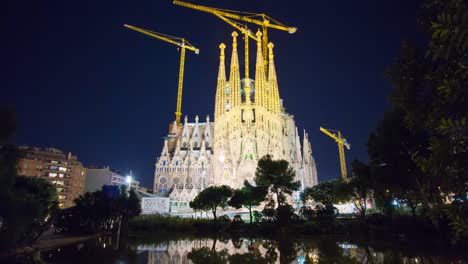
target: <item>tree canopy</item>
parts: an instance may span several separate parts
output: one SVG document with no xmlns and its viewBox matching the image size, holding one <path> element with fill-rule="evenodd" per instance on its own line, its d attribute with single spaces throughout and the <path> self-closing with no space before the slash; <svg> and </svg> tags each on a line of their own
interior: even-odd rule
<svg viewBox="0 0 468 264">
<path fill-rule="evenodd" d="M 216 214 L 218 207 L 223 208 L 227 207 L 229 198 L 232 196 L 232 189 L 228 186 L 223 185 L 219 186 L 211 186 L 207 188 L 202 191 L 196 196 L 194 200 L 189 203 L 190 207 L 196 210 L 201 210 L 206 211 L 211 210 L 213 214 L 214 219 L 217 220 L 217 216 Z"/>
<path fill-rule="evenodd" d="M 299 190 L 300 185 L 300 181 L 294 181 L 295 177 L 295 173 L 293 168 L 289 166 L 289 163 L 285 160 L 272 160 L 272 157 L 270 155 L 266 155 L 259 160 L 254 180 L 257 186 L 265 188 L 275 194 L 276 196 L 278 206 L 284 205 L 286 201 L 285 193 L 291 195 L 295 191 Z"/>
<path fill-rule="evenodd" d="M 452 226 L 458 235 L 468 235 L 468 208 L 467 203 L 468 183 L 468 126 L 467 121 L 468 107 L 468 4 L 465 0 L 427 0 L 423 2 L 418 21 L 427 35 L 428 42 L 424 50 L 419 50 L 408 42 L 404 42 L 397 60 L 387 69 L 386 76 L 394 88 L 389 98 L 393 108 L 391 115 L 396 115 L 396 122 L 391 122 L 392 117 L 385 117 L 381 124 L 382 129 L 369 139 L 369 151 L 372 162 L 387 159 L 386 165 L 376 170 L 376 176 L 385 179 L 384 175 L 390 173 L 405 185 L 405 191 L 388 189 L 409 201 L 421 200 L 424 211 L 430 215 L 434 213 L 438 219 L 441 211 L 449 218 Z M 397 136 L 389 134 L 396 130 Z"/>
<path fill-rule="evenodd" d="M 229 205 L 238 209 L 242 207 L 242 206 L 246 207 L 249 211 L 250 223 L 252 223 L 252 207 L 260 205 L 264 200 L 266 196 L 266 189 L 262 187 L 252 186 L 246 179 L 244 182 L 244 187 L 240 189 L 234 190 L 233 195 L 229 201 Z"/>
</svg>

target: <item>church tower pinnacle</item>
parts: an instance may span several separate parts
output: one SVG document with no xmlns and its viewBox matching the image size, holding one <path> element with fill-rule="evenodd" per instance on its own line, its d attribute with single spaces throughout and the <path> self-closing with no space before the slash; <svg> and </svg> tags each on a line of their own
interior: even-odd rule
<svg viewBox="0 0 468 264">
<path fill-rule="evenodd" d="M 268 82 L 268 88 L 269 86 L 268 95 L 268 110 L 272 111 L 273 113 L 278 114 L 280 111 L 280 101 L 278 85 L 277 81 L 277 77 L 275 68 L 273 50 L 274 44 L 270 42 L 268 45 L 269 53 L 269 61 Z"/>
<path fill-rule="evenodd" d="M 255 86 L 255 105 L 258 106 L 266 107 L 266 81 L 264 64 L 262 52 L 262 40 L 261 38 L 262 34 L 259 30 L 256 34 L 257 38 L 257 50 L 256 63 Z"/>
<path fill-rule="evenodd" d="M 225 56 L 224 51 L 225 47 L 226 47 L 224 43 L 221 43 L 219 47 L 220 49 L 220 60 L 217 84 L 215 103 L 215 121 L 219 116 L 225 112 L 226 98 L 226 81 L 225 60 Z"/>
<path fill-rule="evenodd" d="M 233 45 L 231 61 L 230 67 L 229 86 L 229 99 L 230 109 L 239 106 L 241 101 L 241 97 L 240 90 L 241 90 L 240 83 L 240 77 L 239 62 L 237 48 L 237 38 L 238 34 L 235 30 L 232 34 L 233 40 Z"/>
</svg>

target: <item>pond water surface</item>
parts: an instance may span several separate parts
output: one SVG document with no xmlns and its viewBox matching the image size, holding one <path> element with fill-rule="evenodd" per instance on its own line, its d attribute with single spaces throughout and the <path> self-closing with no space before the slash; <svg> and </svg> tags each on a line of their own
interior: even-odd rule
<svg viewBox="0 0 468 264">
<path fill-rule="evenodd" d="M 427 241 L 399 242 L 382 242 L 370 244 L 362 243 L 356 244 L 327 238 L 305 239 L 285 239 L 273 240 L 254 238 L 199 238 L 165 239 L 164 236 L 152 235 L 151 238 L 137 239 L 130 239 L 126 241 L 117 241 L 110 237 L 103 237 L 75 245 L 52 250 L 41 253 L 41 259 L 46 263 L 114 263 L 118 264 L 131 263 L 146 263 L 150 264 L 163 263 L 185 264 L 192 263 L 198 264 L 225 263 L 246 264 L 253 263 L 257 264 L 276 263 L 412 263 L 468 263 L 466 253 L 442 249 L 433 245 L 427 245 Z"/>
</svg>

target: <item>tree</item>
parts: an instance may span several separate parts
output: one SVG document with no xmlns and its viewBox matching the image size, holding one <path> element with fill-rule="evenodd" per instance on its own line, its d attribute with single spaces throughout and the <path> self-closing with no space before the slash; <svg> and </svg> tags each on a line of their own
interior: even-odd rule
<svg viewBox="0 0 468 264">
<path fill-rule="evenodd" d="M 370 169 L 373 180 L 374 197 L 385 213 L 389 216 L 393 211 L 392 201 L 397 199 L 409 206 L 414 214 L 417 206 L 420 203 L 422 195 L 430 197 L 429 193 L 422 193 L 429 188 L 424 178 L 425 176 L 419 168 L 413 159 L 413 155 L 425 144 L 426 136 L 421 133 L 413 133 L 405 126 L 404 113 L 399 110 L 394 110 L 385 114 L 384 118 L 379 123 L 375 132 L 370 135 L 368 141 L 368 149 L 370 160 Z M 438 195 L 436 192 L 431 195 Z"/>
<path fill-rule="evenodd" d="M 4 107 L 0 107 L 0 214 L 0 248 L 4 248 L 33 243 L 47 229 L 52 221 L 57 204 L 57 197 L 55 189 L 51 184 L 42 179 L 30 177 L 20 177 L 17 175 L 18 149 L 11 143 L 16 130 L 16 120 L 14 111 L 10 108 Z"/>
<path fill-rule="evenodd" d="M 33 242 L 46 230 L 50 227 L 58 205 L 56 191 L 55 187 L 44 179 L 33 177 L 27 177 L 17 176 L 13 187 L 15 195 L 11 198 L 4 227 L 6 232 L 7 238 L 18 245 L 25 245 Z"/>
<path fill-rule="evenodd" d="M 141 211 L 139 199 L 133 190 L 127 191 L 125 187 L 121 188 L 118 186 L 103 186 L 102 190 L 91 193 L 88 192 L 75 199 L 75 206 L 61 211 L 60 215 L 55 224 L 60 231 L 67 233 L 95 233 L 103 231 L 118 231 L 121 227 L 125 228 L 129 219 L 140 214 Z"/>
<path fill-rule="evenodd" d="M 352 176 L 348 182 L 344 182 L 338 187 L 343 189 L 339 191 L 341 192 L 351 200 L 352 200 L 361 217 L 364 217 L 366 212 L 367 206 L 367 200 L 369 196 L 372 189 L 373 184 L 373 180 L 371 175 L 369 166 L 355 159 L 351 164 L 352 168 Z"/>
<path fill-rule="evenodd" d="M 218 219 L 216 214 L 218 207 L 224 208 L 227 207 L 229 198 L 232 196 L 232 189 L 228 186 L 222 185 L 220 186 L 212 186 L 207 188 L 202 191 L 196 196 L 194 200 L 189 203 L 190 207 L 196 210 L 202 210 L 206 211 L 211 210 L 215 221 Z"/>
<path fill-rule="evenodd" d="M 259 160 L 254 180 L 257 186 L 262 187 L 276 195 L 278 207 L 282 206 L 286 203 L 286 198 L 285 194 L 291 195 L 293 191 L 297 191 L 300 186 L 300 181 L 294 181 L 295 175 L 294 169 L 290 167 L 288 162 L 285 160 L 272 160 L 272 157 L 270 155 L 266 155 Z"/>
<path fill-rule="evenodd" d="M 231 198 L 228 203 L 229 205 L 238 209 L 242 207 L 242 206 L 246 207 L 249 211 L 250 223 L 252 223 L 252 207 L 260 205 L 264 201 L 266 194 L 265 188 L 253 186 L 246 180 L 244 182 L 244 187 L 240 189 L 234 190 L 233 196 Z"/>
<path fill-rule="evenodd" d="M 445 1 L 431 0 L 425 0 L 420 11 L 419 22 L 426 33 L 428 41 L 426 50 L 420 53 L 405 42 L 398 60 L 389 69 L 387 73 L 387 79 L 392 83 L 393 89 L 390 100 L 394 109 L 402 112 L 405 127 L 413 134 L 424 136 L 425 141 L 411 153 L 411 158 L 423 175 L 417 182 L 417 186 L 420 191 L 424 211 L 430 215 L 434 212 L 437 219 L 441 216 L 439 212 L 445 212 L 451 222 L 452 226 L 458 235 L 468 235 L 467 205 L 468 179 L 468 128 L 467 122 L 468 104 L 468 51 L 468 4 L 463 0 L 449 0 Z"/>
<path fill-rule="evenodd" d="M 316 202 L 320 203 L 324 205 L 331 205 L 335 204 L 345 199 L 343 195 L 339 191 L 341 190 L 339 185 L 342 184 L 340 180 L 335 179 L 320 183 L 312 187 L 308 187 L 304 189 L 304 190 L 301 194 L 301 199 L 305 204 L 307 200 L 312 199 Z"/>
</svg>

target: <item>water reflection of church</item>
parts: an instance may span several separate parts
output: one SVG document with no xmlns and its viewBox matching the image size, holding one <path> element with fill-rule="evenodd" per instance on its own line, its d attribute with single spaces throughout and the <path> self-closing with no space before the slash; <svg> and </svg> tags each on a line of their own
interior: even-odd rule
<svg viewBox="0 0 468 264">
<path fill-rule="evenodd" d="M 213 185 L 228 185 L 234 188 L 240 188 L 245 180 L 253 181 L 258 159 L 269 153 L 275 159 L 286 159 L 296 172 L 296 178 L 305 187 L 317 185 L 317 172 L 308 136 L 305 130 L 301 141 L 293 115 L 287 113 L 280 98 L 273 53 L 273 43 L 268 44 L 269 62 L 265 68 L 262 54 L 261 33 L 258 31 L 257 54 L 254 80 L 247 78 L 240 79 L 239 62 L 237 48 L 237 33 L 233 32 L 232 53 L 229 72 L 229 79 L 226 78 L 224 44 L 220 44 L 220 60 L 215 101 L 214 122 L 207 116 L 202 122 L 197 115 L 194 122 L 189 122 L 187 116 L 182 124 L 173 123 L 169 127 L 169 134 L 164 141 L 164 145 L 161 155 L 157 158 L 154 176 L 154 192 L 161 196 L 168 196 L 171 201 L 171 212 L 191 211 L 188 204 L 203 188 Z"/>
<path fill-rule="evenodd" d="M 153 246 L 138 246 L 138 250 L 148 250 L 148 264 L 165 263 L 183 264 L 194 263 L 189 259 L 189 255 L 198 249 L 207 248 L 212 252 L 221 253 L 225 256 L 232 256 L 238 254 L 246 254 L 256 252 L 260 256 L 265 256 L 269 250 L 271 251 L 272 249 L 265 246 L 262 240 L 251 241 L 246 239 L 241 240 L 237 243 L 233 242 L 233 240 L 222 241 L 211 239 L 202 239 L 198 240 L 187 240 L 171 241 L 164 245 Z M 274 252 L 270 252 L 275 256 L 279 256 L 279 251 L 274 247 Z M 279 259 L 278 262 L 270 262 L 273 263 L 279 263 Z"/>
</svg>

